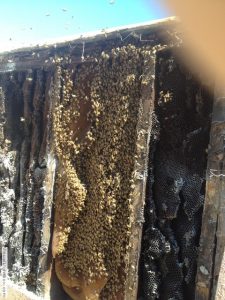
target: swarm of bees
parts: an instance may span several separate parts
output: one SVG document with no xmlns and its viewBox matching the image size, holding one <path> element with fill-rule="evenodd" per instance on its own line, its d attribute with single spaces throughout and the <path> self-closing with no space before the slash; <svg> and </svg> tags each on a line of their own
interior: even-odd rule
<svg viewBox="0 0 225 300">
<path fill-rule="evenodd" d="M 76 300 L 76 293 L 80 295 L 80 299 L 119 299 L 124 296 L 124 291 L 126 276 L 127 257 L 132 220 L 131 216 L 132 210 L 133 173 L 136 156 L 137 125 L 140 100 L 140 87 L 144 47 L 138 48 L 133 45 L 127 45 L 101 54 L 89 64 L 83 64 L 73 71 L 59 67 L 57 72 L 60 79 L 60 95 L 54 111 L 53 124 L 55 149 L 58 160 L 58 174 L 56 182 L 55 207 L 55 225 L 53 241 L 53 251 L 56 258 L 56 272 L 66 291 Z"/>
</svg>

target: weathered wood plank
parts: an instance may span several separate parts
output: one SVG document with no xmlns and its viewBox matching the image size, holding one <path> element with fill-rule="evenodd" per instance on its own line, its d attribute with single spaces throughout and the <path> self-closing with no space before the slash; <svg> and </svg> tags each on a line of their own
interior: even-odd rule
<svg viewBox="0 0 225 300">
<path fill-rule="evenodd" d="M 128 256 L 128 270 L 126 290 L 125 295 L 125 299 L 130 300 L 137 298 L 138 276 L 138 268 L 141 245 L 142 230 L 144 221 L 144 209 L 148 162 L 149 145 L 152 123 L 152 115 L 154 107 L 154 92 L 155 66 L 156 56 L 152 53 L 151 60 L 146 60 L 142 83 L 141 92 L 142 97 L 140 102 L 139 119 L 137 127 L 138 136 L 137 141 L 137 160 L 135 166 L 135 183 L 134 181 L 135 189 L 133 195 L 133 214 L 132 219 L 134 220 L 131 231 L 132 232 L 130 240 L 130 250 Z"/>
<path fill-rule="evenodd" d="M 217 92 L 215 94 L 210 141 L 208 156 L 207 177 L 205 201 L 202 224 L 202 228 L 199 253 L 197 274 L 196 281 L 196 289 L 195 300 L 207 300 L 214 299 L 217 287 L 217 283 L 220 271 L 225 242 L 225 221 L 224 206 L 225 200 L 224 196 L 225 192 L 225 183 L 224 164 L 225 160 L 224 151 L 225 142 L 224 138 L 225 134 L 225 102 L 223 97 Z"/>
<path fill-rule="evenodd" d="M 221 170 L 222 168 L 221 174 L 220 197 L 219 207 L 218 214 L 218 223 L 216 237 L 217 242 L 216 247 L 215 261 L 214 274 L 213 279 L 214 277 L 212 296 L 213 299 L 220 300 L 225 299 L 225 251 L 224 253 L 225 247 L 225 176 L 224 172 L 225 168 L 224 164 L 225 162 L 224 147 L 225 142 L 224 139 L 225 129 L 225 125 L 223 122 L 223 131 L 220 138 L 221 142 Z M 218 92 L 218 98 L 220 102 L 221 110 L 220 109 L 222 122 L 225 120 L 225 90 L 220 88 Z"/>
</svg>

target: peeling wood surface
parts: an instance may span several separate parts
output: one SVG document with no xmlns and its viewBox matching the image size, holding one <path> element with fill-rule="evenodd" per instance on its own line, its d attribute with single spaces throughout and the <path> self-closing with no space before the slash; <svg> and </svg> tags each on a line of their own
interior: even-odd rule
<svg viewBox="0 0 225 300">
<path fill-rule="evenodd" d="M 225 134 L 225 108 L 224 93 L 221 94 L 221 90 L 217 90 L 215 96 L 210 139 L 210 143 L 208 153 L 207 180 L 204 210 L 203 214 L 201 238 L 200 241 L 200 248 L 196 281 L 196 289 L 195 300 L 208 300 L 215 299 L 215 296 L 217 288 L 218 278 L 221 274 L 221 265 L 224 252 L 225 238 L 225 212 L 224 208 L 225 204 L 225 165 L 224 167 L 225 159 L 224 152 L 225 142 L 224 138 Z"/>
</svg>

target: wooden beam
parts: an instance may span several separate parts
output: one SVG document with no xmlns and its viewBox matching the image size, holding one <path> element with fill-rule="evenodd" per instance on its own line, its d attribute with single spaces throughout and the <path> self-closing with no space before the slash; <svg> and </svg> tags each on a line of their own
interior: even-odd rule
<svg viewBox="0 0 225 300">
<path fill-rule="evenodd" d="M 8 52 L 0 53 L 0 73 L 16 71 L 20 71 L 37 68 L 49 69 L 50 68 L 60 61 L 66 64 L 83 63 L 93 61 L 96 51 L 100 53 L 108 47 L 109 49 L 131 43 L 143 45 L 157 45 L 172 39 L 172 32 L 177 29 L 177 24 L 179 21 L 174 17 L 164 19 L 142 24 L 135 24 L 128 26 L 102 30 L 97 32 L 89 33 L 78 36 L 74 36 L 69 39 L 63 38 L 41 45 L 19 49 Z M 82 55 L 84 55 L 84 59 L 82 59 Z"/>
<path fill-rule="evenodd" d="M 152 124 L 152 115 L 154 107 L 154 99 L 155 65 L 156 58 L 155 54 L 152 54 L 152 59 L 145 61 L 145 69 L 143 75 L 141 90 L 141 98 L 139 112 L 139 118 L 137 126 L 137 158 L 135 166 L 135 178 L 134 183 L 135 187 L 132 198 L 133 206 L 133 214 L 132 218 L 134 221 L 131 230 L 130 247 L 128 255 L 128 270 L 127 281 L 125 293 L 125 300 L 137 300 L 138 282 L 138 269 L 141 246 L 142 231 L 144 220 L 144 209 L 147 178 L 148 162 L 149 146 Z"/>
<path fill-rule="evenodd" d="M 202 229 L 201 233 L 199 254 L 197 270 L 195 300 L 210 300 L 215 299 L 216 290 L 221 268 L 221 264 L 224 251 L 225 239 L 225 159 L 225 93 L 222 92 L 221 89 L 217 89 L 215 93 L 210 139 L 210 143 L 208 151 L 208 161 L 207 170 L 206 189 L 205 200 L 202 223 Z"/>
<path fill-rule="evenodd" d="M 225 156 L 224 152 L 225 142 L 225 124 L 223 123 L 223 132 L 221 132 L 221 157 L 224 157 L 221 161 L 221 170 L 222 168 L 221 177 L 220 196 L 218 216 L 218 223 L 216 237 L 217 241 L 216 246 L 215 261 L 214 274 L 213 278 L 214 278 L 212 295 L 213 299 L 220 300 L 225 299 L 225 165 L 224 167 L 225 161 Z M 221 104 L 221 110 L 220 110 L 222 122 L 225 121 L 225 89 L 220 88 L 218 92 L 218 98 Z"/>
</svg>

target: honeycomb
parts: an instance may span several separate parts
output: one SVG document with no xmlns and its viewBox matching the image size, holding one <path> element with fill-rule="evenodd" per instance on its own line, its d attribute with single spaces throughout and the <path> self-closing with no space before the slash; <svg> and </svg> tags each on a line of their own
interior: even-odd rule
<svg viewBox="0 0 225 300">
<path fill-rule="evenodd" d="M 205 85 L 200 83 L 181 66 L 172 52 L 166 50 L 158 54 L 156 69 L 156 90 L 154 118 L 152 135 L 150 145 L 148 183 L 146 195 L 145 221 L 142 240 L 142 246 L 140 262 L 140 273 L 138 299 L 149 300 L 157 299 L 166 300 L 187 300 L 194 299 L 195 280 L 203 204 L 204 200 L 205 175 L 207 156 L 206 150 L 208 146 L 213 97 Z"/>
<path fill-rule="evenodd" d="M 55 224 L 53 240 L 53 254 L 56 259 L 56 273 L 68 294 L 74 299 L 123 299 L 126 276 L 127 255 L 132 221 L 131 217 L 132 207 L 131 198 L 133 189 L 134 169 L 136 154 L 137 125 L 140 99 L 140 91 L 143 59 L 147 59 L 152 54 L 149 47 L 136 47 L 132 45 L 128 45 L 106 52 L 102 52 L 93 62 L 77 65 L 74 69 L 67 66 L 58 66 L 56 71 L 60 88 L 53 118 L 54 143 L 58 162 L 55 197 Z"/>
</svg>

